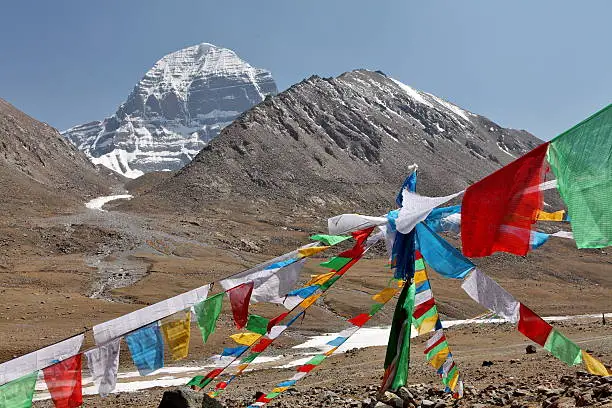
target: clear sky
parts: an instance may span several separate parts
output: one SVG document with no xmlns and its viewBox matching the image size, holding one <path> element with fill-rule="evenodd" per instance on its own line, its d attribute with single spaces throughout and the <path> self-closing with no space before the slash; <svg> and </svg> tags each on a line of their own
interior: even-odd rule
<svg viewBox="0 0 612 408">
<path fill-rule="evenodd" d="M 359 0 L 221 0 L 115 0 L 95 1 L 73 0 L 3 0 L 0 12 L 0 96 L 29 114 L 62 130 L 68 127 L 111 115 L 147 70 L 163 55 L 187 46 L 208 42 L 234 50 L 252 65 L 270 69 L 281 90 L 311 75 L 332 76 L 357 68 L 378 69 L 414 87 L 443 97 L 473 112 L 484 115 L 504 126 L 529 130 L 541 138 L 548 140 L 612 101 L 612 1 L 516 0 L 511 1 Z"/>
</svg>

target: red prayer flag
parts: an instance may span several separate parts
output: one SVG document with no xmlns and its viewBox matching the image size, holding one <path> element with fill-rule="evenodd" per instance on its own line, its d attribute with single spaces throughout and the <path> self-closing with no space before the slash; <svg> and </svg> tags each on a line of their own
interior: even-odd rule
<svg viewBox="0 0 612 408">
<path fill-rule="evenodd" d="M 286 317 L 289 313 L 290 312 L 285 312 L 270 320 L 267 326 L 267 331 L 270 332 L 271 328 L 275 326 Z"/>
<path fill-rule="evenodd" d="M 221 368 L 217 368 L 211 371 L 207 374 L 206 374 L 205 378 L 214 378 L 221 374 L 223 371 L 223 369 Z"/>
<path fill-rule="evenodd" d="M 546 168 L 544 160 L 549 143 L 545 143 L 490 175 L 467 188 L 462 202 L 461 233 L 463 254 L 470 257 L 481 257 L 490 255 L 495 252 L 501 251 L 523 256 L 529 251 L 532 225 L 536 222 L 536 214 L 542 205 L 543 195 L 537 186 L 543 182 Z"/>
<path fill-rule="evenodd" d="M 307 373 L 313 370 L 316 366 L 312 364 L 306 364 L 301 366 L 299 366 L 297 371 L 299 372 L 303 372 Z"/>
<path fill-rule="evenodd" d="M 368 314 L 363 313 L 365 314 L 360 314 L 348 320 L 348 322 L 358 327 L 362 327 L 370 318 L 371 316 Z"/>
<path fill-rule="evenodd" d="M 428 354 L 429 352 L 430 351 L 438 345 L 443 342 L 446 341 L 446 338 L 443 334 L 436 342 L 429 347 L 424 350 L 424 354 Z"/>
<path fill-rule="evenodd" d="M 83 402 L 82 395 L 82 354 L 79 354 L 44 369 L 43 370 L 44 379 L 56 408 L 73 408 L 81 406 Z"/>
<path fill-rule="evenodd" d="M 519 315 L 518 330 L 527 337 L 538 344 L 544 346 L 549 335 L 553 327 L 545 321 L 543 319 L 521 303 L 519 310 Z"/>
<path fill-rule="evenodd" d="M 253 290 L 254 284 L 253 282 L 247 282 L 230 289 L 227 291 L 231 305 L 234 319 L 237 328 L 239 329 L 243 328 L 247 324 L 249 303 L 251 295 Z"/>
<path fill-rule="evenodd" d="M 225 389 L 227 386 L 227 382 L 223 381 L 223 382 L 218 383 L 215 388 L 218 389 Z"/>
<path fill-rule="evenodd" d="M 415 260 L 418 260 L 423 258 L 421 252 L 419 250 L 415 250 Z"/>
<path fill-rule="evenodd" d="M 417 319 L 420 317 L 432 308 L 435 304 L 435 300 L 432 296 L 432 298 L 421 304 L 415 307 L 413 314 L 413 318 Z"/>
<path fill-rule="evenodd" d="M 258 343 L 254 346 L 252 347 L 251 351 L 254 352 L 261 352 L 265 350 L 273 341 L 273 340 L 266 337 L 260 339 Z"/>
<path fill-rule="evenodd" d="M 266 398 L 266 396 L 264 395 L 260 396 L 256 401 L 256 402 L 260 402 L 267 403 L 271 401 L 270 399 Z"/>
</svg>

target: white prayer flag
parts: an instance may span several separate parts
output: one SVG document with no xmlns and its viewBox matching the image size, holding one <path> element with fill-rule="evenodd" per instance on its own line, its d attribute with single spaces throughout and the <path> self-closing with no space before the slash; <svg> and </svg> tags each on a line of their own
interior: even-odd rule
<svg viewBox="0 0 612 408">
<path fill-rule="evenodd" d="M 468 277 L 464 280 L 462 287 L 469 296 L 481 305 L 494 312 L 499 316 L 513 323 L 518 322 L 519 316 L 519 302 L 509 293 L 493 280 L 477 268 L 474 268 Z"/>
<path fill-rule="evenodd" d="M 106 397 L 115 389 L 119 364 L 120 346 L 121 338 L 117 338 L 108 343 L 86 352 L 84 354 L 87 359 L 88 364 L 94 383 L 98 385 L 98 392 L 102 397 Z"/>
</svg>

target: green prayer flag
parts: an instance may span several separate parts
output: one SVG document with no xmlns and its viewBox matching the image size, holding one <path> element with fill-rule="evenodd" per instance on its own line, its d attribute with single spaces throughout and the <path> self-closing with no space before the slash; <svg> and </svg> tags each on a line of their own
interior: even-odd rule
<svg viewBox="0 0 612 408">
<path fill-rule="evenodd" d="M 369 315 L 372 316 L 378 312 L 379 310 L 383 308 L 385 304 L 379 303 L 376 303 L 372 304 Z"/>
<path fill-rule="evenodd" d="M 447 374 L 443 379 L 443 383 L 448 386 L 452 380 L 456 372 L 458 371 L 457 366 L 453 366 L 453 367 Z"/>
<path fill-rule="evenodd" d="M 242 364 L 249 363 L 253 362 L 260 354 L 260 352 L 253 352 L 248 356 L 242 359 L 241 359 L 240 363 Z"/>
<path fill-rule="evenodd" d="M 427 312 L 422 315 L 417 319 L 416 320 L 416 326 L 420 326 L 425 319 L 432 317 L 438 314 L 436 305 L 433 305 Z"/>
<path fill-rule="evenodd" d="M 428 361 L 432 360 L 437 354 L 444 350 L 448 348 L 448 344 L 447 341 L 443 341 L 435 347 L 428 352 L 426 356 L 427 360 Z"/>
<path fill-rule="evenodd" d="M 278 392 L 274 392 L 267 394 L 265 397 L 265 398 L 270 399 L 276 398 L 276 397 L 281 394 Z"/>
<path fill-rule="evenodd" d="M 341 276 L 339 275 L 335 275 L 320 286 L 321 291 L 325 291 L 337 281 Z"/>
<path fill-rule="evenodd" d="M 318 234 L 310 237 L 311 240 L 314 240 L 319 241 L 323 243 L 328 246 L 332 246 L 351 238 L 351 236 L 325 235 L 327 234 Z"/>
<path fill-rule="evenodd" d="M 317 355 L 313 357 L 305 364 L 317 365 L 321 364 L 326 358 L 326 356 L 324 355 Z"/>
<path fill-rule="evenodd" d="M 185 385 L 190 386 L 199 386 L 202 380 L 204 380 L 205 377 L 201 375 L 199 375 L 194 377 Z"/>
<path fill-rule="evenodd" d="M 580 347 L 578 346 L 554 328 L 550 333 L 543 348 L 551 352 L 551 354 L 567 364 L 571 366 L 576 365 L 582 362 L 582 355 Z"/>
<path fill-rule="evenodd" d="M 0 407 L 13 408 L 30 408 L 32 405 L 32 401 L 34 394 L 36 381 L 38 376 L 38 372 L 34 372 L 5 384 L 0 386 Z"/>
<path fill-rule="evenodd" d="M 547 159 L 557 179 L 559 192 L 568 207 L 569 216 L 571 220 L 573 236 L 579 248 L 600 248 L 612 245 L 612 166 L 612 103 L 605 108 L 558 136 L 550 142 L 547 154 Z"/>
<path fill-rule="evenodd" d="M 194 309 L 197 317 L 197 322 L 203 338 L 204 343 L 206 343 L 208 338 L 215 330 L 217 320 L 221 312 L 223 297 L 226 292 L 222 292 L 194 305 Z"/>
<path fill-rule="evenodd" d="M 321 266 L 332 269 L 333 270 L 338 271 L 341 269 L 351 261 L 352 261 L 352 258 L 338 257 L 334 257 L 329 260 L 320 264 L 320 266 Z"/>
<path fill-rule="evenodd" d="M 425 266 L 423 258 L 418 258 L 420 259 L 415 260 L 415 271 L 421 270 L 425 269 Z"/>
<path fill-rule="evenodd" d="M 387 348 L 384 366 L 389 377 L 385 382 L 387 389 L 396 390 L 407 383 L 410 357 L 410 342 L 413 310 L 414 312 L 415 287 L 414 283 L 409 285 L 404 285 L 395 310 Z"/>
<path fill-rule="evenodd" d="M 270 320 L 264 317 L 252 314 L 249 314 L 246 329 L 252 332 L 263 335 L 267 334 L 267 327 Z"/>
</svg>

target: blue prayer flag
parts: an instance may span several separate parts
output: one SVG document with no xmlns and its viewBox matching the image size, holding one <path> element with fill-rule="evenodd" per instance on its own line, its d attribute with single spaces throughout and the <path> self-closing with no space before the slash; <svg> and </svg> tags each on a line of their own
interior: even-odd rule
<svg viewBox="0 0 612 408">
<path fill-rule="evenodd" d="M 233 357 L 239 356 L 250 347 L 246 346 L 238 346 L 240 347 L 228 348 L 224 348 L 222 354 L 222 356 L 235 356 Z"/>
<path fill-rule="evenodd" d="M 164 345 L 162 335 L 157 322 L 155 322 L 125 336 L 133 361 L 141 375 L 147 375 L 164 366 Z"/>
<path fill-rule="evenodd" d="M 420 251 L 427 264 L 439 274 L 447 278 L 453 278 L 460 279 L 464 278 L 467 274 L 475 265 L 455 248 L 434 232 L 424 223 L 419 223 L 416 227 L 417 237 Z"/>
<path fill-rule="evenodd" d="M 339 336 L 332 340 L 326 343 L 326 344 L 334 347 L 338 347 L 344 343 L 347 339 L 347 338 Z"/>
</svg>

